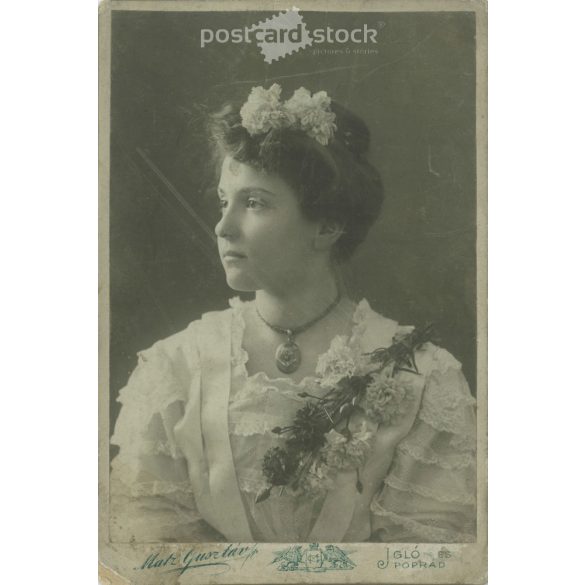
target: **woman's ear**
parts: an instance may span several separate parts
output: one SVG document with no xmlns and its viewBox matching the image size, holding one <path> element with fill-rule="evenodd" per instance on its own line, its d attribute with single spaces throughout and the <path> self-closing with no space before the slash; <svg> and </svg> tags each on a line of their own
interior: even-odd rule
<svg viewBox="0 0 585 585">
<path fill-rule="evenodd" d="M 325 220 L 320 224 L 315 237 L 315 250 L 330 250 L 344 232 L 343 227 L 340 223 L 332 220 Z"/>
</svg>

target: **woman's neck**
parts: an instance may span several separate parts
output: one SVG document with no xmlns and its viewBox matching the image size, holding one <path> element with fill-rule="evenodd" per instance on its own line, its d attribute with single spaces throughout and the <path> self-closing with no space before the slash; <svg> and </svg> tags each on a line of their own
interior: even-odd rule
<svg viewBox="0 0 585 585">
<path fill-rule="evenodd" d="M 315 278 L 309 285 L 297 286 L 284 291 L 275 292 L 263 289 L 256 292 L 256 307 L 262 317 L 271 324 L 286 328 L 295 328 L 303 325 L 316 317 L 324 311 L 335 301 L 339 293 L 338 283 L 332 271 Z"/>
</svg>

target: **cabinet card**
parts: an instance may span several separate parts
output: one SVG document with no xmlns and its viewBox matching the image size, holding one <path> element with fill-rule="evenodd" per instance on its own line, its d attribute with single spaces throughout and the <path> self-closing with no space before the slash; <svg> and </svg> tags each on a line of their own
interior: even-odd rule
<svg viewBox="0 0 585 585">
<path fill-rule="evenodd" d="M 487 7 L 484 1 L 463 0 L 279 1 L 108 1 L 100 3 L 100 485 L 100 582 L 143 585 L 322 583 L 405 584 L 486 583 L 487 575 Z"/>
</svg>

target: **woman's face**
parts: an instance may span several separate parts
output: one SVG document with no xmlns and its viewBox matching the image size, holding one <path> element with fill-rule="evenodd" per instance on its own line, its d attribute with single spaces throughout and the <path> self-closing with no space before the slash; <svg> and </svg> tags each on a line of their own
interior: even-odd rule
<svg viewBox="0 0 585 585">
<path fill-rule="evenodd" d="M 246 164 L 240 163 L 228 156 L 223 163 L 218 189 L 221 213 L 221 218 L 215 229 L 221 259 L 229 287 L 239 291 L 254 291 L 262 289 L 278 292 L 284 292 L 302 284 L 308 273 L 309 267 L 313 266 L 316 252 L 313 244 L 319 225 L 304 218 L 301 212 L 298 200 L 292 188 L 276 175 L 261 172 Z"/>
</svg>

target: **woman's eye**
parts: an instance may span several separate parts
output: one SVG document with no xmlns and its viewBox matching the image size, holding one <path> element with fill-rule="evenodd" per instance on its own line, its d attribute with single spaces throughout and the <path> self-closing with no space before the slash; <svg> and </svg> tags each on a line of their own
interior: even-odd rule
<svg viewBox="0 0 585 585">
<path fill-rule="evenodd" d="M 221 211 L 227 207 L 227 201 L 225 200 L 220 199 L 218 202 L 218 206 L 220 210 Z"/>
<path fill-rule="evenodd" d="M 257 209 L 261 208 L 265 206 L 263 202 L 260 200 L 253 198 L 248 198 L 246 204 L 247 207 L 251 209 Z"/>
</svg>

